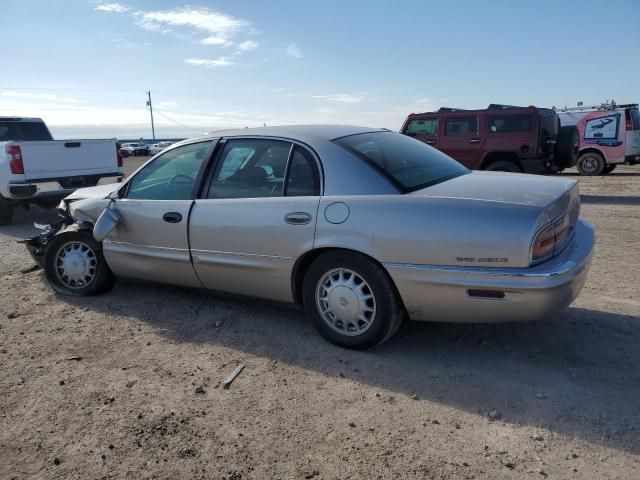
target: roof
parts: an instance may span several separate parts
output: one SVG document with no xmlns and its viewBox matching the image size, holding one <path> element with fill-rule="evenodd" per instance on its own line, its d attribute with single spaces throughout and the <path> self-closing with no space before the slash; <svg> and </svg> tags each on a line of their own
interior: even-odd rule
<svg viewBox="0 0 640 480">
<path fill-rule="evenodd" d="M 25 117 L 5 116 L 0 116 L 0 121 L 11 121 L 32 122 L 43 122 L 41 118 L 31 117 Z"/>
<path fill-rule="evenodd" d="M 328 141 L 345 136 L 371 132 L 386 131 L 386 129 L 354 126 L 334 125 L 290 125 L 286 126 L 278 126 L 224 130 L 209 132 L 206 137 L 217 137 L 266 136 L 287 138 L 300 141 L 312 145 L 319 142 Z"/>
</svg>

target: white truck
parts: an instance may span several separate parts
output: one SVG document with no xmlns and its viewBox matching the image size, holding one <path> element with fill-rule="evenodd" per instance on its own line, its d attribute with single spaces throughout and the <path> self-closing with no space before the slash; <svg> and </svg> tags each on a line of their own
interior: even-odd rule
<svg viewBox="0 0 640 480">
<path fill-rule="evenodd" d="M 5 225 L 11 222 L 14 207 L 20 205 L 28 208 L 31 203 L 46 208 L 54 208 L 60 200 L 78 188 L 96 185 L 102 178 L 110 178 L 110 182 L 123 180 L 122 158 L 119 152 L 120 146 L 115 139 L 85 140 L 54 140 L 44 122 L 38 118 L 0 117 L 0 225 Z"/>
</svg>

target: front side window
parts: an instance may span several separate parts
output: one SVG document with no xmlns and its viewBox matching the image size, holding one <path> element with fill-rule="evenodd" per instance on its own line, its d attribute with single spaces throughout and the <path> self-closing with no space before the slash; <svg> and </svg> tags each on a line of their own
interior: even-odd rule
<svg viewBox="0 0 640 480">
<path fill-rule="evenodd" d="M 343 137 L 333 141 L 362 159 L 390 180 L 397 188 L 406 193 L 430 186 L 470 172 L 469 170 L 445 154 L 428 146 L 422 142 L 404 135 L 391 132 L 372 132 L 374 133 L 359 134 Z"/>
<path fill-rule="evenodd" d="M 156 158 L 136 174 L 129 183 L 127 187 L 126 198 L 140 200 L 185 200 L 190 198 L 199 169 L 209 153 L 212 142 L 206 141 L 178 147 L 163 154 Z"/>
<path fill-rule="evenodd" d="M 494 133 L 516 133 L 529 132 L 532 127 L 532 117 L 529 115 L 503 115 L 501 116 L 492 116 L 488 118 L 488 124 L 489 132 Z"/>
<path fill-rule="evenodd" d="M 287 163 L 292 145 L 291 143 L 277 140 L 257 139 L 233 139 L 227 141 L 221 154 L 211 183 L 206 198 L 242 198 L 273 197 L 282 196 Z"/>
<path fill-rule="evenodd" d="M 436 134 L 438 122 L 438 119 L 425 119 L 423 120 L 411 120 L 404 133 L 408 135 L 430 135 L 432 136 Z"/>
<path fill-rule="evenodd" d="M 445 135 L 466 135 L 475 134 L 478 132 L 477 123 L 477 116 L 469 116 L 467 117 L 452 117 L 447 119 L 446 126 Z"/>
</svg>

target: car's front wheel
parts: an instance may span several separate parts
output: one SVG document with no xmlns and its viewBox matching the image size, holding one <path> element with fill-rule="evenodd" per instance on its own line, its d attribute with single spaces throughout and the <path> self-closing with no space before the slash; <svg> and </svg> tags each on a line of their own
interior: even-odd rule
<svg viewBox="0 0 640 480">
<path fill-rule="evenodd" d="M 111 271 L 106 263 L 102 254 L 101 244 L 94 239 L 90 231 L 83 230 L 79 231 L 64 232 L 55 236 L 49 243 L 45 256 L 45 275 L 52 288 L 59 293 L 68 295 L 85 296 L 95 295 L 108 290 L 113 286 L 114 279 Z"/>
<path fill-rule="evenodd" d="M 365 349 L 377 346 L 391 337 L 398 329 L 404 317 L 404 308 L 394 285 L 386 272 L 381 266 L 361 254 L 339 251 L 332 251 L 323 254 L 314 261 L 305 275 L 303 287 L 303 301 L 306 313 L 320 334 L 330 342 L 343 347 L 358 349 Z"/>
</svg>

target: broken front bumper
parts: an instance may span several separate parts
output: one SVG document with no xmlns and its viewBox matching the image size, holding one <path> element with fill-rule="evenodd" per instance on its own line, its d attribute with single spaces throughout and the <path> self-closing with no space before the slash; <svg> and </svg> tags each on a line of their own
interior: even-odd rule
<svg viewBox="0 0 640 480">
<path fill-rule="evenodd" d="M 35 227 L 40 229 L 43 231 L 36 236 L 26 239 L 20 240 L 19 243 L 23 243 L 27 250 L 38 266 L 44 269 L 44 260 L 48 243 L 58 232 L 64 225 L 64 221 L 60 221 L 43 226 L 44 225 L 34 224 Z"/>
</svg>

